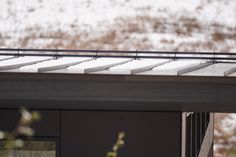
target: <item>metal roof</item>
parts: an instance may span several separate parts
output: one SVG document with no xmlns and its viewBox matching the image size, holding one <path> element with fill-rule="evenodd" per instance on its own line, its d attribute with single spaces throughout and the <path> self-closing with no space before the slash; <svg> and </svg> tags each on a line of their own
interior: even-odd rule
<svg viewBox="0 0 236 157">
<path fill-rule="evenodd" d="M 189 52 L 166 52 L 144 51 L 114 51 L 82 50 L 62 50 L 54 49 L 56 50 L 46 49 L 0 49 L 0 72 L 9 72 L 40 73 L 58 73 L 91 74 L 108 74 L 115 75 L 113 74 L 130 75 L 146 75 L 189 76 L 223 76 L 232 77 L 236 76 L 236 54 L 232 53 Z"/>
<path fill-rule="evenodd" d="M 140 51 L 119 51 L 97 50 L 75 50 L 41 49 L 0 49 L 0 108 L 17 108 L 23 105 L 28 108 L 43 109 L 71 109 L 100 110 L 165 111 L 177 111 L 186 112 L 190 111 L 205 112 L 236 112 L 236 74 L 236 53 L 189 52 Z"/>
</svg>

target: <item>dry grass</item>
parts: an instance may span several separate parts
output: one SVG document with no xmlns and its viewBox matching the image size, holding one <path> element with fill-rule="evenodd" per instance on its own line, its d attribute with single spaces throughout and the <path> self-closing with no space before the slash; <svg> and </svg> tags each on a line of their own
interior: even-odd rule
<svg viewBox="0 0 236 157">
<path fill-rule="evenodd" d="M 142 50 L 159 49 L 172 51 L 201 51 L 203 50 L 228 52 L 236 48 L 236 27 L 233 29 L 217 23 L 213 23 L 210 25 L 204 25 L 194 18 L 185 16 L 175 17 L 175 15 L 170 16 L 170 20 L 165 18 L 142 15 L 133 17 L 117 18 L 114 24 L 110 26 L 107 32 L 97 35 L 95 31 L 89 32 L 77 30 L 80 27 L 73 23 L 70 25 L 71 29 L 71 32 L 67 32 L 62 30 L 52 31 L 46 31 L 38 26 L 27 28 L 25 30 L 25 35 L 11 43 L 11 47 L 23 47 L 46 48 L 82 49 L 98 49 L 127 50 L 135 50 L 133 49 Z M 225 145 L 229 145 L 229 137 L 233 135 L 224 134 L 223 130 L 219 127 L 222 120 L 229 116 L 226 114 L 216 114 L 216 124 L 215 129 L 222 133 L 222 135 L 215 138 L 215 143 L 220 143 Z M 156 34 L 175 34 L 176 38 L 172 39 L 168 39 L 164 37 L 160 39 L 160 45 L 151 42 L 147 34 Z M 6 41 L 15 39 L 7 34 L 0 34 L 0 47 L 9 47 Z M 185 41 L 179 42 L 177 38 L 195 37 L 195 34 L 200 34 L 205 36 L 204 40 L 194 41 Z M 228 148 L 221 148 L 217 153 L 222 155 L 223 153 L 228 151 Z M 235 42 L 235 45 L 228 45 L 226 39 Z M 202 9 L 201 5 L 196 9 Z M 40 39 L 43 43 L 39 43 Z M 232 143 L 230 143 L 231 147 Z"/>
<path fill-rule="evenodd" d="M 222 123 L 227 119 L 232 119 L 231 115 L 226 113 L 217 113 L 219 114 L 215 114 L 215 123 L 214 130 L 215 128 L 214 144 L 220 147 L 217 148 L 219 149 L 215 149 L 214 155 L 215 157 L 230 156 L 235 156 L 236 151 L 235 146 L 236 146 L 236 142 L 235 140 L 231 140 L 235 137 L 236 133 L 236 126 L 233 126 L 233 128 L 230 132 L 226 132 L 224 131 L 224 127 L 229 127 L 232 125 L 236 125 L 234 124 L 228 124 L 228 126 Z"/>
<path fill-rule="evenodd" d="M 217 41 L 217 42 L 220 41 L 224 41 L 226 37 L 227 36 L 223 33 L 221 32 L 214 32 L 212 35 L 212 40 Z"/>
<path fill-rule="evenodd" d="M 153 48 L 149 41 L 146 37 L 140 38 L 133 38 L 130 36 L 134 33 L 141 33 L 144 31 L 143 26 L 138 26 L 136 21 L 127 22 L 123 21 L 125 19 L 117 19 L 116 27 L 100 35 L 93 35 L 92 32 L 89 34 L 85 32 L 77 31 L 73 34 L 66 32 L 61 31 L 61 30 L 43 33 L 35 34 L 35 30 L 32 28 L 27 29 L 28 32 L 27 36 L 20 38 L 19 43 L 20 47 L 31 47 L 32 43 L 40 39 L 46 41 L 41 48 L 56 48 L 79 49 L 112 49 L 116 50 L 121 49 L 127 50 L 131 49 L 131 45 L 137 49 L 141 50 L 144 49 L 148 49 Z M 117 27 L 120 28 L 121 29 L 117 29 Z"/>
<path fill-rule="evenodd" d="M 203 50 L 214 51 L 229 51 L 236 48 L 232 43 L 236 41 L 236 28 L 228 28 L 217 23 L 214 23 L 210 25 L 201 24 L 196 18 L 191 17 L 170 15 L 169 19 L 167 18 L 154 16 L 140 15 L 141 16 L 129 17 L 122 17 L 115 19 L 114 25 L 110 25 L 106 32 L 97 34 L 96 30 L 89 32 L 79 30 L 79 26 L 73 23 L 70 25 L 71 31 L 67 32 L 62 30 L 50 31 L 46 31 L 38 26 L 27 28 L 25 30 L 25 35 L 11 44 L 11 46 L 18 47 L 52 48 L 81 49 L 102 49 L 125 50 L 132 50 L 136 49 L 141 50 L 159 49 L 163 50 L 186 51 L 199 51 Z M 158 43 L 153 43 L 149 37 L 149 34 L 169 34 L 176 35 L 176 38 L 168 39 L 164 37 L 160 39 Z M 196 34 L 202 35 L 206 39 L 197 41 L 185 41 L 187 40 L 180 41 L 177 39 L 190 38 L 195 38 Z M 0 38 L 0 45 L 7 46 L 5 40 L 13 39 L 13 37 L 6 38 L 6 33 L 4 38 Z M 231 41 L 231 46 L 226 41 Z"/>
</svg>

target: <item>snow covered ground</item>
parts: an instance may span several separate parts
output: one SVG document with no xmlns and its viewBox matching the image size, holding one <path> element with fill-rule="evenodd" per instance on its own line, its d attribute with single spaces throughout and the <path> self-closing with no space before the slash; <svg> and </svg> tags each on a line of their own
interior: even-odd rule
<svg viewBox="0 0 236 157">
<path fill-rule="evenodd" d="M 17 1 L 11 0 L 0 0 L 0 47 L 22 47 L 45 48 L 66 48 L 89 49 L 107 49 L 132 50 L 141 49 L 150 50 L 207 51 L 221 51 L 236 52 L 236 0 L 187 0 L 183 1 L 179 0 L 87 0 L 30 0 L 21 0 Z"/>
<path fill-rule="evenodd" d="M 214 153 L 214 157 L 231 156 L 235 156 L 236 148 L 236 114 L 232 114 L 218 113 L 219 114 L 215 114 L 215 120 L 214 125 L 215 123 L 214 130 L 214 139 L 215 143 L 214 148 L 215 152 Z"/>
</svg>

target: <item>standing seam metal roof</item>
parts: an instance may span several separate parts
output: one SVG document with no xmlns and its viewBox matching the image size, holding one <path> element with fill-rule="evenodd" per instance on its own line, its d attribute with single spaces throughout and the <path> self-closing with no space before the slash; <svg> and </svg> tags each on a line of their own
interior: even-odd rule
<svg viewBox="0 0 236 157">
<path fill-rule="evenodd" d="M 226 76 L 231 77 L 236 76 L 236 58 L 234 53 L 213 53 L 207 52 L 203 53 L 201 52 L 197 53 L 189 52 L 163 52 L 143 51 L 110 51 L 78 50 L 75 53 L 75 50 L 62 50 L 63 54 L 59 54 L 60 50 L 55 54 L 56 50 L 34 49 L 0 49 L 4 53 L 0 53 L 0 72 L 14 72 L 18 73 L 22 72 L 27 73 L 57 73 L 102 74 L 109 74 L 113 75 L 117 74 L 132 75 L 155 75 L 188 76 Z M 17 51 L 19 53 L 13 53 Z M 35 53 L 40 52 L 42 53 Z"/>
</svg>

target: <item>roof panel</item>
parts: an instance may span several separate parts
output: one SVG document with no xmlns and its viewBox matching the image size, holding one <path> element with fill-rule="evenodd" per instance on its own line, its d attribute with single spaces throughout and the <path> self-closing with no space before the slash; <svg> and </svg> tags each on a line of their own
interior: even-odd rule
<svg viewBox="0 0 236 157">
<path fill-rule="evenodd" d="M 99 58 L 97 59 L 83 63 L 76 65 L 72 66 L 66 69 L 70 72 L 83 73 L 88 73 L 102 70 L 118 65 L 123 64 L 130 61 L 132 59 L 122 58 Z"/>
<path fill-rule="evenodd" d="M 146 72 L 140 73 L 138 74 L 145 75 L 178 75 L 178 71 L 182 70 L 183 69 L 191 67 L 196 66 L 202 63 L 204 63 L 207 61 L 199 60 L 178 60 L 176 61 L 172 61 L 166 64 L 156 67 L 151 70 Z"/>
<path fill-rule="evenodd" d="M 31 65 L 24 66 L 20 68 L 20 71 L 31 72 L 43 72 L 55 70 L 64 69 L 70 66 L 76 65 L 86 61 L 92 60 L 92 58 L 90 57 L 62 57 L 64 58 L 60 58 L 53 60 L 46 61 Z"/>
<path fill-rule="evenodd" d="M 196 76 L 236 76 L 236 63 L 233 59 L 229 61 L 225 60 L 225 55 L 221 60 L 218 56 L 218 59 L 210 58 L 195 58 L 190 55 L 188 58 L 175 58 L 175 60 L 171 57 L 167 58 L 159 57 L 141 56 L 143 57 L 135 56 L 122 56 L 117 55 L 117 57 L 113 56 L 100 55 L 95 60 L 93 55 L 68 55 L 66 54 L 60 55 L 56 60 L 55 55 L 51 54 L 47 55 L 43 54 L 28 54 L 20 55 L 16 56 L 11 54 L 2 54 L 0 57 L 0 71 L 9 72 L 37 72 L 60 73 L 80 73 L 103 74 L 126 74 L 130 75 L 134 74 L 139 75 L 173 75 Z M 213 65 L 213 60 L 215 61 Z"/>
<path fill-rule="evenodd" d="M 29 65 L 44 61 L 49 60 L 54 58 L 52 57 L 43 57 L 39 56 L 35 57 L 29 56 L 25 56 L 27 57 L 21 57 L 5 60 L 0 62 L 0 70 L 7 70 L 19 68 L 26 65 Z"/>
<path fill-rule="evenodd" d="M 204 61 L 198 60 L 176 60 L 178 61 L 173 61 L 167 64 L 154 68 L 153 70 L 166 70 L 181 69 L 183 67 L 185 67 L 191 65 L 199 64 L 200 63 Z"/>
<path fill-rule="evenodd" d="M 105 70 L 104 70 L 93 72 L 93 74 L 134 74 L 145 71 L 152 69 L 152 68 L 157 66 L 162 65 L 171 61 L 170 59 L 139 59 L 137 60 L 132 60 L 126 63 L 120 65 L 114 66 Z"/>
<path fill-rule="evenodd" d="M 232 68 L 225 71 L 224 74 L 226 76 L 236 76 L 236 67 L 232 67 Z"/>
<path fill-rule="evenodd" d="M 224 76 L 224 72 L 234 67 L 236 67 L 236 63 L 216 63 L 218 64 L 214 64 L 209 66 L 205 68 L 200 69 L 186 74 L 184 75 L 188 76 Z"/>
<path fill-rule="evenodd" d="M 0 61 L 6 60 L 9 59 L 15 58 L 15 56 L 0 56 Z"/>
<path fill-rule="evenodd" d="M 170 60 L 168 59 L 141 59 L 139 60 L 134 60 L 132 61 L 121 65 L 115 66 L 109 69 L 110 73 L 111 72 L 115 71 L 114 72 L 118 71 L 130 74 L 133 74 L 149 70 L 157 66 L 162 65 L 168 62 L 170 62 Z"/>
<path fill-rule="evenodd" d="M 212 61 L 208 61 L 204 63 L 195 64 L 197 65 L 194 64 L 186 67 L 177 71 L 177 75 L 182 75 L 186 73 L 192 72 L 197 70 L 200 69 L 204 68 L 213 64 L 213 62 Z"/>
</svg>

